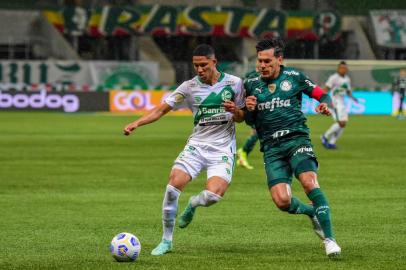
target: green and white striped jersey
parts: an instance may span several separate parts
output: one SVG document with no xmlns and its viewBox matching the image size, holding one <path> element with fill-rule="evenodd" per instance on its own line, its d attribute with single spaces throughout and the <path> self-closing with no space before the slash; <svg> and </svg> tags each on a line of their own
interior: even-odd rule
<svg viewBox="0 0 406 270">
<path fill-rule="evenodd" d="M 192 111 L 194 118 L 194 126 L 193 131 L 187 142 L 189 143 L 206 144 L 235 153 L 236 149 L 235 130 L 235 126 L 232 113 L 226 112 L 222 103 L 225 101 L 234 101 L 238 108 L 244 107 L 244 92 L 241 79 L 235 76 L 225 73 L 221 73 L 220 77 L 217 83 L 213 85 L 204 84 L 197 75 L 192 79 L 184 82 L 170 95 L 164 101 L 174 109 L 184 108 L 188 108 Z"/>
<path fill-rule="evenodd" d="M 330 88 L 332 92 L 333 96 L 339 96 L 344 97 L 347 93 L 347 91 L 351 91 L 351 81 L 349 75 L 341 76 L 337 73 L 333 73 L 328 79 L 326 83 L 326 86 Z"/>
</svg>

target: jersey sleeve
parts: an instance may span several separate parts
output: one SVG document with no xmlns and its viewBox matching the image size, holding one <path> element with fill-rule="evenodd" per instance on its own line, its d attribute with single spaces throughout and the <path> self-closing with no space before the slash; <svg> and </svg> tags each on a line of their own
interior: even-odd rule
<svg viewBox="0 0 406 270">
<path fill-rule="evenodd" d="M 243 83 L 241 79 L 239 79 L 236 85 L 236 93 L 234 102 L 239 109 L 245 107 L 245 91 L 243 85 Z"/>
<path fill-rule="evenodd" d="M 309 78 L 305 75 L 302 73 L 300 73 L 299 78 L 299 85 L 302 92 L 303 92 L 310 97 L 312 97 L 312 94 L 315 88 L 321 88 Z"/>
<path fill-rule="evenodd" d="M 187 106 L 186 99 L 188 91 L 186 90 L 188 89 L 187 82 L 184 82 L 173 92 L 167 97 L 166 96 L 165 102 L 175 110 L 182 108 L 186 108 Z"/>
</svg>

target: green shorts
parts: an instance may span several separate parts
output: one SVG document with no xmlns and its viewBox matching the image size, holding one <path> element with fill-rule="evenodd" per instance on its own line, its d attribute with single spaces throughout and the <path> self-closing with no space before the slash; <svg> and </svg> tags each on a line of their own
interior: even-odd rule
<svg viewBox="0 0 406 270">
<path fill-rule="evenodd" d="M 282 141 L 271 143 L 265 143 L 263 149 L 263 154 L 268 186 L 270 188 L 275 185 L 281 183 L 286 183 L 291 184 L 293 173 L 297 179 L 299 174 L 310 171 L 317 172 L 318 166 L 317 159 L 313 151 L 313 147 L 309 138 L 304 136 L 300 136 L 287 139 Z"/>
</svg>

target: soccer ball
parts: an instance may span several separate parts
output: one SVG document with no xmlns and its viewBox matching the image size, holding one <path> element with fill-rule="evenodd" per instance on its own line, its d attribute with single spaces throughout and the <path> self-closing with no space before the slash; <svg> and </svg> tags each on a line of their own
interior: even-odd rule
<svg viewBox="0 0 406 270">
<path fill-rule="evenodd" d="M 138 257 L 140 253 L 141 249 L 141 244 L 137 237 L 130 233 L 123 232 L 115 236 L 112 240 L 110 247 L 110 252 L 115 259 L 120 262 L 124 262 L 135 261 Z"/>
</svg>

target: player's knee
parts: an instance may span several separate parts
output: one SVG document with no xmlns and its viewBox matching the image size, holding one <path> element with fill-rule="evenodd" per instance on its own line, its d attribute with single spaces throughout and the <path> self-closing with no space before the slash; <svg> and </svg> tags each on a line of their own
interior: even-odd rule
<svg viewBox="0 0 406 270">
<path fill-rule="evenodd" d="M 291 200 L 290 196 L 286 195 L 281 195 L 283 196 L 278 196 L 277 198 L 273 198 L 275 204 L 279 209 L 283 211 L 287 211 L 288 210 L 290 206 Z"/>
<path fill-rule="evenodd" d="M 339 121 L 338 123 L 341 128 L 344 128 L 346 125 L 346 121 Z"/>
<path fill-rule="evenodd" d="M 310 171 L 308 172 L 304 172 L 299 175 L 299 179 L 305 192 L 308 193 L 315 188 L 318 188 L 319 186 L 317 179 L 317 174 L 314 172 Z"/>
<path fill-rule="evenodd" d="M 169 178 L 169 185 L 170 185 L 181 191 L 183 190 L 183 189 L 190 180 L 191 178 L 188 174 L 178 169 L 173 169 L 175 170 L 172 170 L 170 175 Z"/>
<path fill-rule="evenodd" d="M 208 207 L 220 201 L 222 198 L 221 196 L 208 190 L 204 190 L 203 193 L 203 201 L 202 206 Z"/>
</svg>

